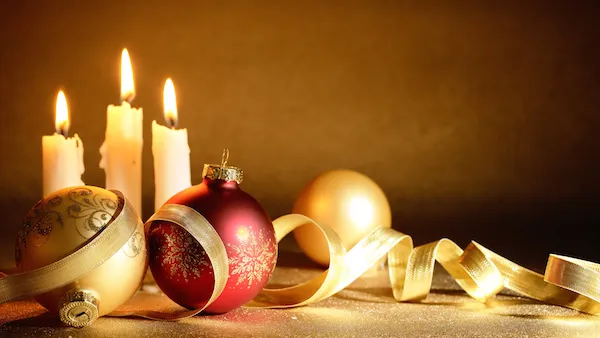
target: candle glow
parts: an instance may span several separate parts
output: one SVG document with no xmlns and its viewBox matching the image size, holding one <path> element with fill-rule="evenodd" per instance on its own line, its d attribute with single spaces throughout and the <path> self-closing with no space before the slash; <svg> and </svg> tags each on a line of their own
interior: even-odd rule
<svg viewBox="0 0 600 338">
<path fill-rule="evenodd" d="M 163 92 L 164 118 L 167 125 L 161 125 L 154 121 L 152 123 L 152 151 L 154 159 L 155 187 L 155 210 L 157 210 L 171 197 L 177 193 L 191 186 L 190 163 L 190 149 L 188 143 L 188 136 L 186 128 L 176 129 L 178 122 L 178 115 L 175 91 L 173 82 L 170 78 L 165 83 Z"/>
<path fill-rule="evenodd" d="M 127 49 L 123 49 L 121 57 L 121 104 L 117 106 L 112 104 L 107 106 L 107 119 L 105 139 L 100 148 L 101 159 L 99 165 L 105 172 L 105 188 L 118 190 L 125 195 L 139 215 L 142 215 L 142 160 L 143 138 L 143 108 L 133 108 L 130 103 L 135 96 L 134 81 L 131 61 Z"/>
<path fill-rule="evenodd" d="M 135 91 L 134 84 L 132 67 L 130 57 L 128 52 L 125 47 L 122 52 L 121 61 L 121 100 L 124 101 L 131 102 L 135 96 Z"/>
<path fill-rule="evenodd" d="M 60 189 L 73 186 L 80 186 L 84 185 L 81 176 L 85 170 L 83 159 L 83 144 L 76 132 L 73 137 L 67 137 L 68 131 L 70 127 L 70 117 L 66 97 L 62 90 L 58 92 L 55 109 L 55 128 L 56 132 L 51 135 L 42 136 L 42 164 L 43 196 L 46 196 Z"/>
<path fill-rule="evenodd" d="M 55 128 L 57 133 L 67 137 L 70 125 L 68 108 L 66 98 L 64 93 L 61 89 L 57 95 L 55 115 Z"/>
<path fill-rule="evenodd" d="M 164 114 L 165 120 L 169 128 L 177 128 L 178 116 L 176 98 L 173 81 L 169 77 L 165 83 L 163 94 L 164 110 Z"/>
</svg>

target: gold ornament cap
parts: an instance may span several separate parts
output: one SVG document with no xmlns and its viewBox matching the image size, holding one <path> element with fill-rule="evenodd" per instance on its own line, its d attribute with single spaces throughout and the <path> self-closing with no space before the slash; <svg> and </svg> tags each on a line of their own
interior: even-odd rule
<svg viewBox="0 0 600 338">
<path fill-rule="evenodd" d="M 204 167 L 202 177 L 207 179 L 214 180 L 234 181 L 240 184 L 243 179 L 243 170 L 240 168 L 232 166 L 227 166 L 227 162 L 229 158 L 229 151 L 226 147 L 223 151 L 221 164 L 205 164 Z"/>
<path fill-rule="evenodd" d="M 91 291 L 84 290 L 72 290 L 63 297 L 59 305 L 59 314 L 62 322 L 70 326 L 79 328 L 87 326 L 93 323 L 99 316 L 99 303 Z"/>
</svg>

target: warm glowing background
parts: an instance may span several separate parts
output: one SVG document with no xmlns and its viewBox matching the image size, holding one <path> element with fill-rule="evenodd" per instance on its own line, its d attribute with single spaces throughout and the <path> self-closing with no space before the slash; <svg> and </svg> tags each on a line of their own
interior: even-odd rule
<svg viewBox="0 0 600 338">
<path fill-rule="evenodd" d="M 147 218 L 153 209 L 153 178 L 150 129 L 153 118 L 164 124 L 162 94 L 165 78 L 172 77 L 176 87 L 180 127 L 188 128 L 192 158 L 193 181 L 198 183 L 204 162 L 219 162 L 223 146 L 231 149 L 230 163 L 245 168 L 244 189 L 256 197 L 274 218 L 289 211 L 295 197 L 312 176 L 329 169 L 350 168 L 366 173 L 381 185 L 392 203 L 394 228 L 414 235 L 417 244 L 447 236 L 465 244 L 472 238 L 526 264 L 541 265 L 550 251 L 600 260 L 594 230 L 599 227 L 600 182 L 596 160 L 600 155 L 600 60 L 597 10 L 584 2 L 530 5 L 508 2 L 451 1 L 436 5 L 402 4 L 396 1 L 346 2 L 224 2 L 209 4 L 193 1 L 109 1 L 95 3 L 78 1 L 4 1 L 0 6 L 0 175 L 2 224 L 0 228 L 0 267 L 11 261 L 13 237 L 23 215 L 41 195 L 41 136 L 53 133 L 56 92 L 62 87 L 68 98 L 72 133 L 79 133 L 85 145 L 85 183 L 103 186 L 105 173 L 98 168 L 99 148 L 104 136 L 107 104 L 119 104 L 121 48 L 129 49 L 134 69 L 136 94 L 133 106 L 144 108 L 144 210 Z"/>
</svg>

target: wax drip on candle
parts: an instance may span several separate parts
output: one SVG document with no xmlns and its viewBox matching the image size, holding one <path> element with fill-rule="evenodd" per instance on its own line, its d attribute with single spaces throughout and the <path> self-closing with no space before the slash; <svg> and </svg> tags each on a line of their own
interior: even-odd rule
<svg viewBox="0 0 600 338">
<path fill-rule="evenodd" d="M 60 90 L 57 96 L 55 115 L 55 125 L 56 133 L 62 135 L 66 138 L 68 135 L 70 124 L 67 104 L 66 99 L 64 92 Z"/>
</svg>

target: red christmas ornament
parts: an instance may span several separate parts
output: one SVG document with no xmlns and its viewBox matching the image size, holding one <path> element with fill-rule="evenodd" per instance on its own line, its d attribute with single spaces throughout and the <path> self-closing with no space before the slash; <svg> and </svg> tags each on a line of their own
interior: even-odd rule
<svg viewBox="0 0 600 338">
<path fill-rule="evenodd" d="M 225 244 L 229 261 L 229 277 L 224 292 L 205 311 L 209 313 L 224 313 L 239 307 L 253 299 L 267 283 L 275 266 L 277 258 L 277 245 L 271 220 L 258 202 L 239 187 L 243 174 L 241 169 L 225 165 L 229 152 L 225 150 L 222 165 L 204 165 L 203 183 L 181 191 L 165 203 L 190 206 L 204 216 L 213 226 Z M 187 308 L 199 308 L 205 305 L 210 298 L 214 285 L 213 269 L 203 248 L 190 234 L 178 225 L 168 222 L 156 221 L 149 227 L 148 236 L 150 259 L 149 263 L 154 279 L 163 292 L 175 302 Z"/>
</svg>

